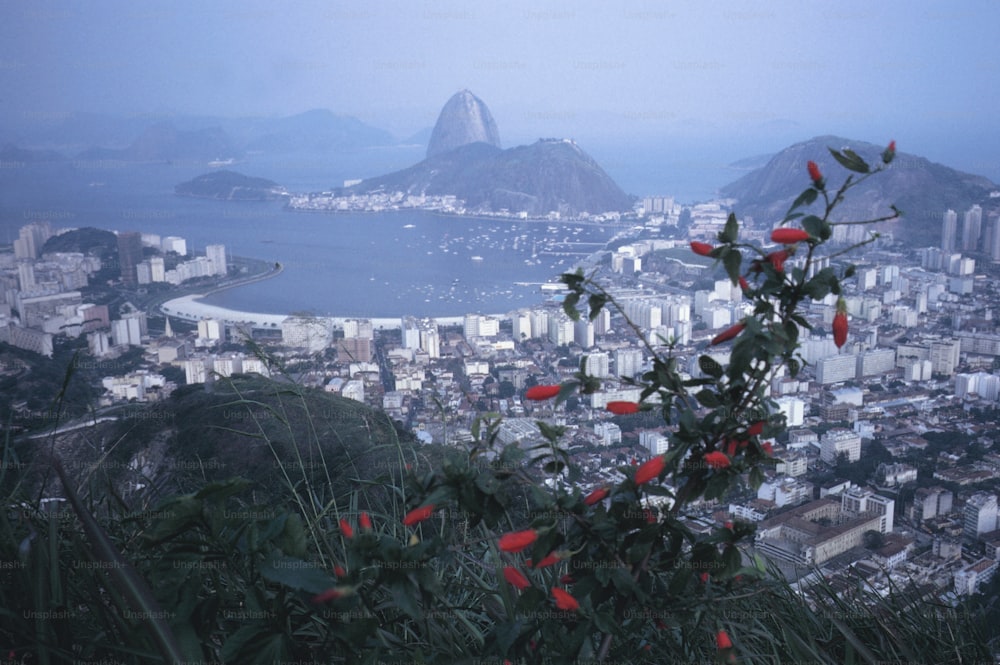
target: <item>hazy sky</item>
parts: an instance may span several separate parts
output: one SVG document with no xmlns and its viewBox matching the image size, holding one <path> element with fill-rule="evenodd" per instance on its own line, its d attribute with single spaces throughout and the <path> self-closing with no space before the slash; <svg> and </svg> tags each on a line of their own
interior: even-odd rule
<svg viewBox="0 0 1000 665">
<path fill-rule="evenodd" d="M 993 0 L 786 2 L 709 1 L 631 2 L 433 2 L 327 1 L 284 3 L 269 0 L 71 1 L 6 0 L 0 10 L 0 115 L 28 117 L 77 111 L 241 115 L 286 115 L 318 107 L 353 115 L 402 137 L 432 125 L 441 106 L 454 92 L 467 87 L 489 104 L 505 144 L 538 136 L 641 137 L 682 133 L 734 135 L 761 130 L 799 134 L 802 140 L 823 132 L 880 142 L 895 137 L 902 147 L 997 144 L 1000 103 L 1000 2 Z"/>
</svg>

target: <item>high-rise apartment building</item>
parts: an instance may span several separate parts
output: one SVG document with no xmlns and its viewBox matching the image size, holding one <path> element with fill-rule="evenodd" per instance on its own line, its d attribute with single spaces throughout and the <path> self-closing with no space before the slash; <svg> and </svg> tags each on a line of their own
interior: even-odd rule
<svg viewBox="0 0 1000 665">
<path fill-rule="evenodd" d="M 984 492 L 980 492 L 973 495 L 967 500 L 963 511 L 963 536 L 970 539 L 975 540 L 980 535 L 987 532 L 996 530 L 998 509 L 996 495 Z"/>
<path fill-rule="evenodd" d="M 962 246 L 962 251 L 976 251 L 979 245 L 982 228 L 982 208 L 978 205 L 974 205 L 964 214 L 963 223 Z"/>
<path fill-rule="evenodd" d="M 638 349 L 629 349 L 618 349 L 614 351 L 615 370 L 618 377 L 623 378 L 633 378 L 642 371 L 643 358 L 642 351 Z"/>
<path fill-rule="evenodd" d="M 855 462 L 859 460 L 861 455 L 861 438 L 859 434 L 843 428 L 835 428 L 830 430 L 821 437 L 820 456 L 821 460 L 829 464 L 834 464 L 839 454 L 846 453 L 849 462 Z"/>
<path fill-rule="evenodd" d="M 941 248 L 944 253 L 949 254 L 955 252 L 957 245 L 957 214 L 954 210 L 948 209 L 944 214 L 943 218 Z"/>
<path fill-rule="evenodd" d="M 228 271 L 225 246 L 221 244 L 215 244 L 206 246 L 206 256 L 212 265 L 215 275 L 226 275 Z"/>
<path fill-rule="evenodd" d="M 591 353 L 585 356 L 585 370 L 588 375 L 599 378 L 607 378 L 610 374 L 610 360 L 607 352 L 600 352 L 596 353 Z"/>
<path fill-rule="evenodd" d="M 127 288 L 135 288 L 138 284 L 137 266 L 142 260 L 142 254 L 141 233 L 132 231 L 118 233 L 117 241 L 122 284 Z"/>
</svg>

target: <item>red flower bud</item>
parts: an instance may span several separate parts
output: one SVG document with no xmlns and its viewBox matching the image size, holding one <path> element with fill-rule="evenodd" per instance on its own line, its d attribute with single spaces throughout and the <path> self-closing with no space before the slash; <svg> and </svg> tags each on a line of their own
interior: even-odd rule
<svg viewBox="0 0 1000 665">
<path fill-rule="evenodd" d="M 769 456 L 773 456 L 773 447 L 772 443 L 768 441 L 762 444 L 762 449 L 765 453 L 765 454 Z"/>
<path fill-rule="evenodd" d="M 887 165 L 894 159 L 895 155 L 896 148 L 895 141 L 891 140 L 888 145 L 881 155 L 883 163 Z"/>
<path fill-rule="evenodd" d="M 656 514 L 653 511 L 653 510 L 647 507 L 643 509 L 643 513 L 645 520 L 647 524 L 654 524 L 657 520 Z"/>
<path fill-rule="evenodd" d="M 736 454 L 738 442 L 732 439 L 727 439 L 725 442 L 726 454 L 731 457 Z"/>
<path fill-rule="evenodd" d="M 569 574 L 565 574 L 560 577 L 559 583 L 562 584 L 567 585 L 575 583 L 574 578 Z"/>
<path fill-rule="evenodd" d="M 729 649 L 733 646 L 730 638 L 725 630 L 718 630 L 716 637 L 716 645 L 719 650 Z"/>
<path fill-rule="evenodd" d="M 733 339 L 743 331 L 745 327 L 745 323 L 741 322 L 732 326 L 716 336 L 711 340 L 710 345 L 717 345 Z"/>
<path fill-rule="evenodd" d="M 715 469 L 720 469 L 729 467 L 731 463 L 730 459 L 723 453 L 719 451 L 713 451 L 708 453 L 704 456 L 704 460 L 707 465 Z"/>
<path fill-rule="evenodd" d="M 525 397 L 530 400 L 537 401 L 541 401 L 549 399 L 558 395 L 561 389 L 561 385 L 540 385 L 529 388 L 526 392 Z"/>
<path fill-rule="evenodd" d="M 367 531 L 372 530 L 372 524 L 370 516 L 367 512 L 361 512 L 359 519 L 359 523 L 362 528 Z"/>
<path fill-rule="evenodd" d="M 823 180 L 823 176 L 819 169 L 818 165 L 812 161 L 807 161 L 807 167 L 808 173 L 814 184 L 817 188 L 821 188 Z"/>
<path fill-rule="evenodd" d="M 612 401 L 607 403 L 606 409 L 611 412 L 618 415 L 625 415 L 637 413 L 639 410 L 639 406 L 636 402 L 622 401 Z"/>
<path fill-rule="evenodd" d="M 749 284 L 744 276 L 739 276 L 739 284 L 741 288 L 744 292 L 750 290 Z"/>
<path fill-rule="evenodd" d="M 702 572 L 699 576 L 701 583 L 707 583 L 710 577 L 709 573 L 707 572 Z"/>
<path fill-rule="evenodd" d="M 763 430 L 765 425 L 765 421 L 761 420 L 754 423 L 747 429 L 747 434 L 750 436 L 758 436 L 763 433 Z"/>
<path fill-rule="evenodd" d="M 661 455 L 652 458 L 641 465 L 637 470 L 634 477 L 634 481 L 636 485 L 640 485 L 650 481 L 658 477 L 665 467 L 665 458 Z"/>
<path fill-rule="evenodd" d="M 714 247 L 710 244 L 698 241 L 691 241 L 690 246 L 693 252 L 699 255 L 704 256 L 710 256 L 711 252 L 713 251 Z"/>
<path fill-rule="evenodd" d="M 801 229 L 789 228 L 780 228 L 773 231 L 771 235 L 771 241 L 782 244 L 793 244 L 799 242 L 808 241 L 811 237 L 809 233 Z"/>
<path fill-rule="evenodd" d="M 604 499 L 610 494 L 610 490 L 607 488 L 597 488 L 588 494 L 584 501 L 585 505 L 590 506 L 594 505 Z"/>
<path fill-rule="evenodd" d="M 832 325 L 835 345 L 840 348 L 846 343 L 849 327 L 846 313 L 842 312 L 837 312 L 834 318 Z"/>
<path fill-rule="evenodd" d="M 340 564 L 334 566 L 334 572 L 337 577 L 344 577 L 346 574 L 346 570 Z"/>
<path fill-rule="evenodd" d="M 780 250 L 770 253 L 765 257 L 771 264 L 776 272 L 783 272 L 783 265 L 785 260 L 790 256 L 788 251 L 784 250 Z"/>
<path fill-rule="evenodd" d="M 520 590 L 530 587 L 531 585 L 528 579 L 519 571 L 516 568 L 509 566 L 503 568 L 503 573 L 505 580 L 513 586 Z"/>
<path fill-rule="evenodd" d="M 313 603 L 319 604 L 331 600 L 335 600 L 350 595 L 353 590 L 349 587 L 334 587 L 316 595 L 311 599 Z"/>
<path fill-rule="evenodd" d="M 554 551 L 544 557 L 538 563 L 533 566 L 536 569 L 544 568 L 555 564 L 562 560 L 561 554 Z"/>
<path fill-rule="evenodd" d="M 557 608 L 564 611 L 575 611 L 579 609 L 579 603 L 571 594 L 555 586 L 551 591 L 556 603 Z"/>
<path fill-rule="evenodd" d="M 535 542 L 538 535 L 536 530 L 532 529 L 519 531 L 506 534 L 499 539 L 499 547 L 502 551 L 509 552 L 519 552 Z"/>
<path fill-rule="evenodd" d="M 425 506 L 419 507 L 412 510 L 407 513 L 402 522 L 404 526 L 412 526 L 428 519 L 432 514 L 435 507 L 432 503 Z"/>
<path fill-rule="evenodd" d="M 344 536 L 349 539 L 353 538 L 354 534 L 353 529 L 348 522 L 344 519 L 340 519 L 339 522 L 340 529 Z"/>
</svg>

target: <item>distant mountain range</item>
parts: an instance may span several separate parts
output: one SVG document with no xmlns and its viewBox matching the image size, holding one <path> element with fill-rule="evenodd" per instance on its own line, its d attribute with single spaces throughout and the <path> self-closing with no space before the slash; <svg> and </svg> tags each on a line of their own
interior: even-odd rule
<svg viewBox="0 0 1000 665">
<path fill-rule="evenodd" d="M 95 147 L 84 151 L 78 157 L 84 160 L 116 160 L 142 162 L 183 160 L 204 161 L 215 159 L 237 157 L 242 153 L 229 136 L 219 126 L 195 130 L 180 130 L 171 122 L 165 120 L 148 128 L 127 147 L 119 149 Z"/>
<path fill-rule="evenodd" d="M 632 209 L 632 201 L 598 164 L 573 141 L 568 139 L 542 139 L 533 144 L 502 150 L 499 146 L 499 131 L 485 103 L 464 89 L 452 97 L 444 106 L 432 133 L 426 159 L 412 167 L 383 176 L 367 179 L 351 187 L 340 190 L 340 194 L 360 194 L 380 192 L 403 192 L 414 195 L 454 195 L 465 201 L 466 207 L 473 210 L 523 212 L 536 216 L 556 211 L 563 215 L 573 216 L 583 213 L 625 212 Z"/>
<path fill-rule="evenodd" d="M 986 178 L 961 172 L 912 154 L 900 152 L 885 172 L 870 178 L 851 191 L 834 214 L 836 220 L 866 219 L 890 214 L 890 205 L 895 205 L 905 213 L 899 220 L 883 223 L 882 230 L 892 232 L 895 238 L 916 247 L 940 244 L 942 217 L 947 208 L 961 212 L 976 204 L 996 207 L 998 200 L 989 196 L 1000 188 Z M 880 155 L 885 147 L 835 136 L 821 136 L 789 147 L 770 158 L 767 163 L 721 189 L 721 196 L 735 199 L 737 214 L 752 216 L 758 223 L 772 223 L 781 220 L 794 200 L 810 184 L 805 165 L 814 160 L 828 180 L 828 188 L 835 190 L 849 173 L 835 161 L 828 149 L 851 148 L 873 166 L 881 164 Z"/>
<path fill-rule="evenodd" d="M 201 116 L 132 116 L 124 117 L 87 113 L 76 113 L 16 129 L 6 128 L 5 137 L 13 150 L 17 144 L 43 148 L 53 154 L 71 156 L 81 159 L 111 159 L 127 161 L 168 161 L 175 160 L 204 161 L 237 158 L 248 152 L 284 153 L 297 152 L 326 152 L 396 145 L 400 143 L 388 132 L 367 124 L 352 116 L 336 114 L 327 110 L 314 110 L 290 116 L 275 118 L 232 118 Z"/>
</svg>

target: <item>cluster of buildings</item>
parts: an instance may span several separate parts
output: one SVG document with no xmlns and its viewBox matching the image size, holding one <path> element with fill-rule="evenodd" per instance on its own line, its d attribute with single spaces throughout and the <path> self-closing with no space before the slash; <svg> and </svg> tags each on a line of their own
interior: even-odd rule
<svg viewBox="0 0 1000 665">
<path fill-rule="evenodd" d="M 228 272 L 225 246 L 221 244 L 207 245 L 205 256 L 193 257 L 183 261 L 171 261 L 174 265 L 168 268 L 167 259 L 171 254 L 177 257 L 186 257 L 188 253 L 186 239 L 174 236 L 161 237 L 155 234 L 141 233 L 133 231 L 126 231 L 117 233 L 117 242 L 122 284 L 124 288 L 133 288 L 154 283 L 166 283 L 176 286 L 188 280 L 204 277 L 226 276 Z M 145 259 L 144 248 L 150 248 L 159 253 Z"/>
<path fill-rule="evenodd" d="M 522 210 L 511 211 L 507 209 L 493 210 L 487 207 L 468 208 L 465 200 L 453 195 L 412 194 L 400 191 L 385 191 L 344 194 L 332 191 L 292 194 L 288 199 L 287 207 L 293 210 L 312 212 L 378 212 L 408 210 L 423 210 L 446 214 L 523 220 L 539 217 Z M 623 215 L 618 212 L 591 214 L 584 212 L 576 218 L 597 221 L 619 221 Z M 540 217 L 554 222 L 561 218 L 559 211 L 551 211 Z M 345 188 L 358 184 L 361 180 L 347 180 L 343 183 Z"/>
<path fill-rule="evenodd" d="M 691 528 L 709 530 L 732 518 L 759 523 L 754 548 L 792 570 L 819 568 L 828 580 L 862 571 L 872 586 L 920 584 L 944 601 L 979 590 L 995 573 L 1000 549 L 996 502 L 1000 487 L 1000 373 L 1000 338 L 994 318 L 1000 284 L 1000 256 L 991 252 L 1000 237 L 997 214 L 974 207 L 965 213 L 960 237 L 955 212 L 944 214 L 942 247 L 909 251 L 883 241 L 847 258 L 858 264 L 855 276 L 842 284 L 851 328 L 847 343 L 838 349 L 830 332 L 837 296 L 808 303 L 801 312 L 813 329 L 801 329 L 799 356 L 804 368 L 795 376 L 778 367 L 769 377 L 770 395 L 790 430 L 773 444 L 779 461 L 756 490 L 693 507 Z M 741 290 L 687 250 L 688 239 L 634 239 L 605 254 L 602 282 L 620 307 L 575 320 L 564 314 L 559 284 L 543 285 L 538 304 L 507 313 L 470 312 L 452 320 L 403 316 L 396 321 L 290 316 L 247 324 L 210 314 L 199 317 L 196 332 L 168 333 L 153 340 L 144 333 L 145 313 L 125 311 L 115 320 L 59 291 L 75 308 L 30 302 L 18 313 L 42 324 L 58 313 L 107 336 L 108 348 L 124 344 L 145 346 L 153 363 L 181 368 L 188 384 L 239 373 L 269 373 L 266 360 L 221 347 L 253 338 L 298 373 L 304 383 L 380 408 L 424 440 L 450 445 L 471 441 L 474 421 L 486 412 L 499 414 L 498 441 L 528 446 L 541 438 L 535 421 L 543 419 L 566 427 L 565 442 L 588 483 L 600 484 L 623 478 L 620 467 L 669 450 L 670 432 L 666 426 L 637 428 L 605 411 L 610 400 L 638 401 L 641 376 L 652 368 L 653 354 L 670 352 L 687 375 L 699 378 L 703 354 L 725 365 L 730 350 L 706 345 L 717 333 L 753 312 Z M 601 381 L 599 390 L 574 396 L 558 407 L 522 399 L 528 386 L 566 381 L 582 370 Z M 140 279 L 161 277 L 160 268 L 135 248 L 153 240 L 120 235 L 123 272 Z M 147 399 L 164 391 L 152 373 L 106 380 L 113 399 Z M 641 203 L 648 236 L 675 222 L 680 208 L 668 197 L 650 197 Z M 723 201 L 692 210 L 691 237 L 714 237 L 729 214 Z M 83 257 L 66 261 L 69 285 L 92 265 Z M 741 240 L 760 242 L 771 230 L 757 226 L 741 232 Z M 878 459 L 862 478 L 839 478 L 845 469 L 865 467 L 874 454 Z M 225 267 L 224 248 L 200 259 L 202 264 Z M 22 270 L 20 257 L 7 261 L 6 285 Z M 844 268 L 838 260 L 820 259 L 810 269 Z M 28 230 L 17 251 L 25 254 L 37 238 Z M 803 266 L 802 253 L 786 261 L 786 271 Z M 38 267 L 46 285 L 59 279 Z"/>
</svg>

